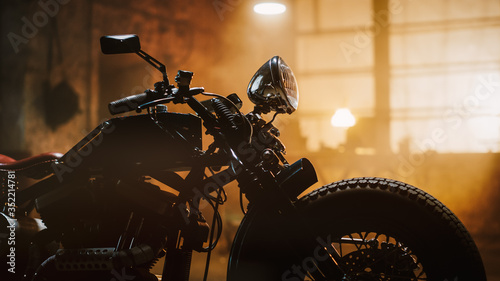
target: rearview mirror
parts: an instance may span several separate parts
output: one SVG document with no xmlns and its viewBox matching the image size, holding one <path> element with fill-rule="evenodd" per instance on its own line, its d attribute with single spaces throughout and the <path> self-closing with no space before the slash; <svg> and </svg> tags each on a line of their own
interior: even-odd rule
<svg viewBox="0 0 500 281">
<path fill-rule="evenodd" d="M 130 34 L 128 35 L 118 35 L 102 36 L 100 39 L 101 51 L 105 54 L 113 54 L 130 53 L 134 53 L 139 52 L 141 48 L 139 38 L 136 34 Z"/>
</svg>

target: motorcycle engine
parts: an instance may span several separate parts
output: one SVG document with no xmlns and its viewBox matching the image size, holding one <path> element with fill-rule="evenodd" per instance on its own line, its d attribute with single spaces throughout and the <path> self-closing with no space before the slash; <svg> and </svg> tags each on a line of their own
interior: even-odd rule
<svg viewBox="0 0 500 281">
<path fill-rule="evenodd" d="M 146 266 L 151 266 L 164 247 L 168 228 L 173 218 L 173 209 L 175 195 L 162 190 L 157 186 L 147 182 L 143 179 L 137 180 L 106 180 L 92 177 L 85 185 L 64 185 L 36 199 L 35 205 L 48 229 L 59 239 L 64 249 L 115 249 L 115 251 L 128 250 L 139 246 L 143 248 L 146 244 L 152 252 L 147 256 L 153 256 L 150 261 L 146 261 Z"/>
</svg>

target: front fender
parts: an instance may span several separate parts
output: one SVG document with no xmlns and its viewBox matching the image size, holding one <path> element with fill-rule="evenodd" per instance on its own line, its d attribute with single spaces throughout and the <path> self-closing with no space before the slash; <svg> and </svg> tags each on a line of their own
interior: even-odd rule
<svg viewBox="0 0 500 281">
<path fill-rule="evenodd" d="M 227 280 L 241 281 L 248 280 L 282 280 L 290 264 L 290 258 L 294 257 L 293 248 L 286 236 L 290 230 L 289 226 L 295 227 L 297 223 L 293 216 L 284 216 L 280 214 L 273 198 L 267 198 L 256 203 L 252 204 L 239 227 L 233 242 L 228 267 Z M 283 194 L 294 202 L 297 196 L 318 180 L 312 164 L 306 159 L 302 159 L 293 164 L 278 177 Z"/>
<path fill-rule="evenodd" d="M 276 277 L 280 276 L 280 271 L 275 264 L 287 250 L 287 248 L 282 237 L 286 237 L 286 233 L 282 233 L 277 226 L 277 220 L 281 218 L 272 208 L 256 205 L 248 211 L 239 227 L 234 239 L 229 259 L 227 280 L 234 281 L 257 280 L 277 280 Z M 262 279 L 264 277 L 274 277 L 276 278 Z"/>
</svg>

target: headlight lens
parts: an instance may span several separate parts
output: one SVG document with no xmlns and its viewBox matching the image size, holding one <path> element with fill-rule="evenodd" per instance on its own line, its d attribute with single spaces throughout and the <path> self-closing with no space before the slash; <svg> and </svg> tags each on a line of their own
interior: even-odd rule
<svg viewBox="0 0 500 281">
<path fill-rule="evenodd" d="M 296 110 L 298 106 L 298 97 L 299 99 L 297 84 L 296 79 L 291 69 L 283 60 L 282 62 L 279 66 L 281 71 L 281 79 L 285 93 L 286 93 L 286 97 L 289 103 L 293 108 L 293 110 Z"/>
<path fill-rule="evenodd" d="M 298 106 L 299 94 L 296 80 L 294 74 L 290 68 L 281 57 L 275 56 L 266 62 L 253 76 L 248 86 L 247 93 L 251 101 L 255 104 L 260 107 L 263 112 L 275 111 L 279 113 L 288 113 L 290 114 L 296 110 Z"/>
</svg>

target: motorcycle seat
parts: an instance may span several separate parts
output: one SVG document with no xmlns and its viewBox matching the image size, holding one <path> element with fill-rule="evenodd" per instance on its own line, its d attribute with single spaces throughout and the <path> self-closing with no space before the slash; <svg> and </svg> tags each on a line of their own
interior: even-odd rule
<svg viewBox="0 0 500 281">
<path fill-rule="evenodd" d="M 50 165 L 60 159 L 64 155 L 60 153 L 44 153 L 38 155 L 26 158 L 20 160 L 16 160 L 12 158 L 5 155 L 0 154 L 0 171 L 14 171 L 23 173 L 27 177 L 39 179 L 51 173 L 50 170 Z"/>
</svg>

